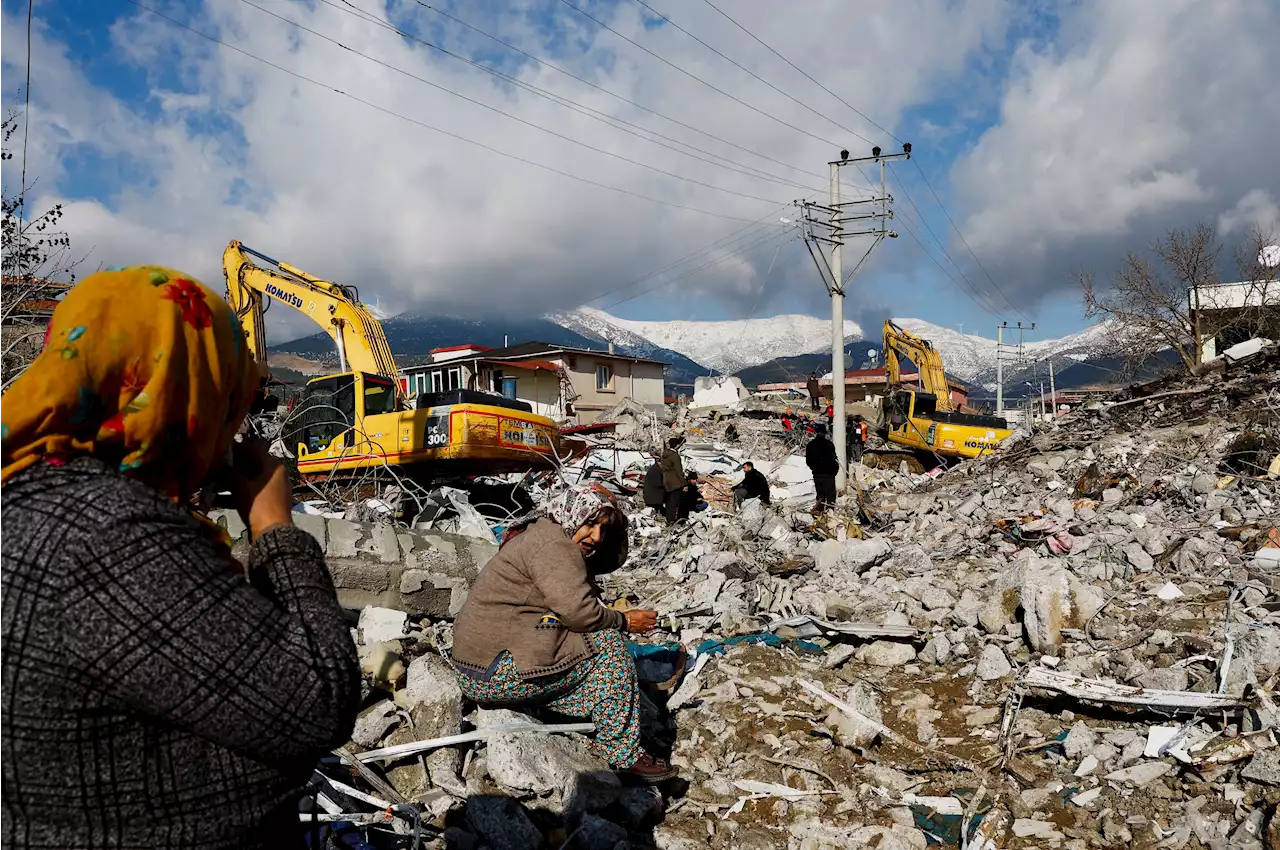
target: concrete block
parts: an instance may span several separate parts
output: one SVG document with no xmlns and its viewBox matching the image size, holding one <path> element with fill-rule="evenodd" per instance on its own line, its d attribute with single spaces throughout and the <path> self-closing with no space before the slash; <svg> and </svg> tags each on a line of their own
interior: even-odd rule
<svg viewBox="0 0 1280 850">
<path fill-rule="evenodd" d="M 404 609 L 416 614 L 438 619 L 455 616 L 453 605 L 459 586 L 465 598 L 466 584 L 460 579 L 416 569 L 403 571 L 399 583 L 400 603 Z"/>
<path fill-rule="evenodd" d="M 398 533 L 397 539 L 401 552 L 405 555 L 409 555 L 414 551 L 416 544 L 414 536 L 409 533 Z"/>
<path fill-rule="evenodd" d="M 345 560 L 329 559 L 327 563 L 335 588 L 357 590 L 375 594 L 386 592 L 390 588 L 391 570 L 387 565 L 358 560 Z"/>
<path fill-rule="evenodd" d="M 328 543 L 326 551 L 327 556 L 331 558 L 355 558 L 359 553 L 359 544 L 364 534 L 359 524 L 342 519 L 327 519 Z"/>
<path fill-rule="evenodd" d="M 311 535 L 318 543 L 324 552 L 327 540 L 325 517 L 298 512 L 294 512 L 292 516 L 295 526 Z"/>
<path fill-rule="evenodd" d="M 360 613 L 359 627 L 364 643 L 368 644 L 399 639 L 407 637 L 407 616 L 404 611 L 377 607 L 367 607 Z"/>
<path fill-rule="evenodd" d="M 379 524 L 372 527 L 371 534 L 374 552 L 383 563 L 394 563 L 400 560 L 400 550 L 395 528 L 389 525 Z"/>
</svg>

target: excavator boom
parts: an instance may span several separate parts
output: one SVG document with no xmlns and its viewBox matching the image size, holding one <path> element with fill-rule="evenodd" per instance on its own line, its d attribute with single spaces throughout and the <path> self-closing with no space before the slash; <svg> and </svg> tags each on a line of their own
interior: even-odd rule
<svg viewBox="0 0 1280 850">
<path fill-rule="evenodd" d="M 239 318 L 255 357 L 265 369 L 267 354 L 263 320 L 263 299 L 268 296 L 302 313 L 320 325 L 336 343 L 342 372 L 352 371 L 376 374 L 393 380 L 399 398 L 398 369 L 381 324 L 360 301 L 356 289 L 317 278 L 291 265 L 276 260 L 232 240 L 225 249 L 223 258 L 228 302 Z M 250 256 L 258 258 L 274 268 L 266 268 L 254 263 Z"/>
<path fill-rule="evenodd" d="M 941 356 L 928 341 L 898 326 L 891 320 L 886 320 L 883 330 L 883 345 L 886 363 L 886 377 L 891 389 L 897 386 L 901 379 L 901 368 L 900 359 L 906 359 L 915 364 L 924 390 L 937 396 L 937 409 L 941 411 L 952 411 L 957 409 L 952 399 Z"/>
</svg>

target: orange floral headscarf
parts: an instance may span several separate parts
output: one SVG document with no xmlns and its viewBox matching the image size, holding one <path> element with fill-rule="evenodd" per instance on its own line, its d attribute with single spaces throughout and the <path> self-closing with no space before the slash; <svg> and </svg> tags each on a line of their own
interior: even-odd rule
<svg viewBox="0 0 1280 850">
<path fill-rule="evenodd" d="M 117 465 L 123 473 L 152 485 L 180 503 L 186 501 L 225 455 L 250 406 L 260 375 L 233 311 L 220 297 L 195 279 L 161 266 L 139 266 L 93 274 L 71 289 L 53 313 L 42 353 L 4 394 L 0 482 L 41 460 L 57 464 L 79 455 L 91 455 Z"/>
</svg>

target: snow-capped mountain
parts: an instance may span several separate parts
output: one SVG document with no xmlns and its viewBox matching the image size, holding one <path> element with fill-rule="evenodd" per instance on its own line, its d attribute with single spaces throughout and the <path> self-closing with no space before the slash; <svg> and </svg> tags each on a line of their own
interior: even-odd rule
<svg viewBox="0 0 1280 850">
<path fill-rule="evenodd" d="M 831 321 L 803 315 L 784 315 L 760 319 L 713 321 L 638 321 L 621 319 L 597 309 L 580 308 L 574 311 L 552 315 L 547 317 L 569 329 L 594 335 L 621 345 L 634 346 L 636 338 L 647 340 L 652 345 L 678 352 L 703 365 L 728 374 L 778 358 L 813 353 L 831 347 Z M 861 330 L 855 322 L 845 321 L 845 337 L 860 338 Z"/>
<path fill-rule="evenodd" d="M 546 318 L 570 330 L 640 351 L 649 346 L 675 351 L 703 365 L 730 374 L 779 359 L 830 350 L 830 321 L 813 316 L 787 315 L 746 320 L 649 322 L 620 319 L 598 309 L 583 308 L 551 315 Z M 948 372 L 964 380 L 984 385 L 995 381 L 997 340 L 912 318 L 900 318 L 893 321 L 929 341 L 941 353 Z M 1115 330 L 1104 323 L 1061 338 L 1024 341 L 1023 352 L 1024 362 L 1053 358 L 1057 367 L 1065 362 L 1082 361 L 1105 352 Z M 1016 330 L 1005 335 L 1006 357 L 1013 357 L 1018 340 Z M 856 322 L 845 322 L 846 340 L 864 338 Z M 878 333 L 865 341 L 868 347 L 880 348 Z M 1019 370 L 1008 366 L 1011 375 Z"/>
</svg>

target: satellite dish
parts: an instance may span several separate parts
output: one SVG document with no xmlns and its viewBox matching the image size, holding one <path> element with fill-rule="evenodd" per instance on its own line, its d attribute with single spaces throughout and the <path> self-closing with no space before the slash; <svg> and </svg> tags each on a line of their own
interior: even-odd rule
<svg viewBox="0 0 1280 850">
<path fill-rule="evenodd" d="M 873 348 L 867 350 L 866 355 L 868 359 L 874 360 L 877 355 L 877 350 Z"/>
<path fill-rule="evenodd" d="M 1269 245 L 1261 249 L 1258 259 L 1260 264 L 1267 268 L 1274 268 L 1280 265 L 1280 245 Z"/>
</svg>

